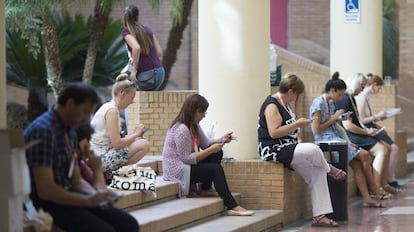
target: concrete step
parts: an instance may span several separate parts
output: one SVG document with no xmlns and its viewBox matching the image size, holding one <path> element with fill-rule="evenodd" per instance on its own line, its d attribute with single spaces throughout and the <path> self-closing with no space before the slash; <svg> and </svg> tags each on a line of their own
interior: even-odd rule
<svg viewBox="0 0 414 232">
<path fill-rule="evenodd" d="M 252 216 L 241 217 L 233 216 L 227 216 L 223 215 L 216 218 L 200 224 L 192 226 L 186 229 L 181 229 L 178 231 L 187 232 L 202 232 L 219 231 L 248 232 L 258 232 L 267 231 L 265 232 L 279 231 L 282 229 L 282 225 L 283 215 L 282 211 L 276 210 L 255 210 L 255 214 Z"/>
<path fill-rule="evenodd" d="M 218 197 L 200 197 L 198 198 L 185 198 L 172 200 L 148 206 L 147 207 L 130 211 L 130 214 L 136 218 L 140 225 L 140 232 L 146 232 L 167 231 L 175 229 L 197 221 L 214 218 L 220 216 L 225 210 L 222 199 Z M 239 194 L 235 194 L 236 201 L 240 198 Z"/>
</svg>

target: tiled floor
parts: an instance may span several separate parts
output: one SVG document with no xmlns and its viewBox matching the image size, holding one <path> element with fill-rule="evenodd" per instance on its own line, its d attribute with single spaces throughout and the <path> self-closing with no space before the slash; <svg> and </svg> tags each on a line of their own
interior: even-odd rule
<svg viewBox="0 0 414 232">
<path fill-rule="evenodd" d="M 414 172 L 405 179 L 400 180 L 401 183 L 405 183 L 405 191 L 399 193 L 392 199 L 383 201 L 387 207 L 379 209 L 377 208 L 363 208 L 362 205 L 361 199 L 357 199 L 349 202 L 348 211 L 348 222 L 341 222 L 341 226 L 337 228 L 329 228 L 311 227 L 311 220 L 297 223 L 288 227 L 283 230 L 285 232 L 290 232 L 299 231 L 303 232 L 324 231 L 353 231 L 376 232 L 397 232 L 414 231 Z"/>
</svg>

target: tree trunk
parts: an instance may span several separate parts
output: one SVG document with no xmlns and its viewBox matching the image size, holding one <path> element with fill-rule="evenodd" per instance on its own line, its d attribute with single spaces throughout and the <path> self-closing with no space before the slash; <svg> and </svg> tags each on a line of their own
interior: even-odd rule
<svg viewBox="0 0 414 232">
<path fill-rule="evenodd" d="M 96 55 L 101 41 L 104 35 L 104 32 L 106 28 L 111 10 L 106 10 L 101 8 L 102 6 L 100 2 L 101 1 L 97 1 L 94 11 L 94 17 L 91 30 L 89 47 L 88 48 L 83 74 L 83 82 L 87 84 L 91 84 L 92 82 L 94 67 L 96 59 Z"/>
<path fill-rule="evenodd" d="M 45 59 L 47 75 L 48 84 L 51 88 L 56 98 L 59 94 L 63 86 L 61 73 L 62 73 L 61 63 L 59 55 L 59 49 L 57 41 L 57 36 L 56 29 L 53 25 L 49 24 L 45 24 L 43 27 L 42 36 L 42 40 L 45 51 Z"/>
<path fill-rule="evenodd" d="M 48 108 L 42 103 L 41 98 L 38 94 L 39 94 L 37 91 L 30 89 L 29 88 L 28 105 L 27 118 L 29 122 L 32 122 L 36 117 L 40 116 L 43 112 L 47 111 Z"/>
<path fill-rule="evenodd" d="M 168 82 L 172 67 L 176 61 L 177 57 L 177 52 L 180 47 L 182 43 L 183 33 L 188 23 L 188 18 L 191 11 L 192 5 L 194 0 L 183 0 L 182 23 L 179 25 L 173 25 L 170 31 L 166 48 L 163 59 L 163 64 L 165 71 L 165 80 L 161 88 L 163 90 Z"/>
</svg>

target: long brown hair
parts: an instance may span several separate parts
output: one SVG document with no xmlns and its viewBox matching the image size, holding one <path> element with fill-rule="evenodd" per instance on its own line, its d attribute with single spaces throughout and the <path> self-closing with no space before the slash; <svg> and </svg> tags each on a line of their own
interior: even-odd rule
<svg viewBox="0 0 414 232">
<path fill-rule="evenodd" d="M 193 124 L 194 118 L 194 116 L 197 111 L 200 112 L 204 112 L 208 109 L 209 105 L 208 101 L 202 96 L 198 94 L 194 94 L 187 97 L 187 98 L 183 104 L 178 115 L 177 116 L 173 121 L 171 125 L 172 127 L 175 123 L 180 122 L 186 125 L 190 130 L 198 133 L 197 127 L 198 126 Z"/>
<path fill-rule="evenodd" d="M 141 48 L 141 53 L 147 55 L 151 54 L 150 53 L 150 47 L 153 43 L 152 40 L 144 28 L 139 22 L 139 10 L 137 6 L 133 5 L 127 5 L 124 11 L 124 18 L 123 22 L 124 26 L 128 28 L 129 32 L 136 38 Z"/>
</svg>

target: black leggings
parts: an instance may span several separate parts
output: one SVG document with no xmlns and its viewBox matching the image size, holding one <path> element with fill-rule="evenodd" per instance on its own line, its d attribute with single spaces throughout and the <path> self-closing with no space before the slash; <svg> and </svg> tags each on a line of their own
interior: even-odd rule
<svg viewBox="0 0 414 232">
<path fill-rule="evenodd" d="M 210 155 L 206 158 L 195 165 L 191 165 L 191 174 L 190 183 L 193 184 L 201 182 L 203 190 L 207 190 L 211 188 L 213 182 L 216 190 L 219 195 L 223 200 L 225 205 L 229 210 L 237 206 L 238 206 L 229 189 L 226 179 L 224 171 L 221 165 L 221 161 L 223 156 L 223 152 L 221 151 Z"/>
<path fill-rule="evenodd" d="M 51 202 L 41 201 L 38 206 L 50 213 L 53 218 L 55 224 L 65 231 L 68 232 L 88 232 L 92 231 L 107 232 L 139 232 L 139 225 L 135 218 L 125 211 L 115 207 L 112 207 L 107 209 L 93 208 L 81 207 L 63 206 L 52 203 Z"/>
</svg>

